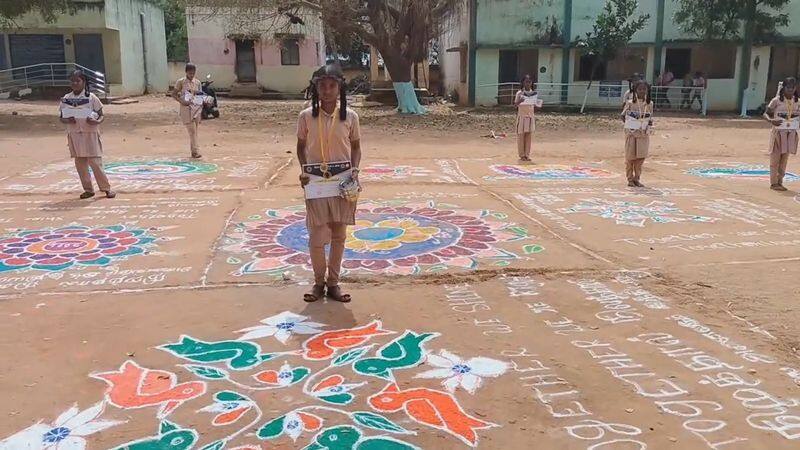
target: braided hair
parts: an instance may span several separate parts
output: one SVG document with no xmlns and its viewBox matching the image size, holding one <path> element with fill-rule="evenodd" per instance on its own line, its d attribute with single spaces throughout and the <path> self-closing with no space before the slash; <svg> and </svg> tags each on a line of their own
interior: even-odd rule
<svg viewBox="0 0 800 450">
<path fill-rule="evenodd" d="M 315 71 L 310 82 L 309 89 L 311 95 L 312 107 L 312 116 L 316 119 L 319 115 L 320 104 L 317 83 L 323 79 L 328 78 L 337 81 L 340 91 L 340 100 L 339 117 L 340 121 L 345 121 L 347 117 L 347 103 L 346 96 L 347 90 L 344 76 L 341 67 L 337 64 L 328 64 Z"/>
<path fill-rule="evenodd" d="M 786 77 L 781 84 L 781 87 L 779 91 L 779 97 L 781 101 L 785 100 L 784 90 L 784 86 L 788 84 L 792 85 L 797 86 L 797 82 L 795 78 L 791 77 Z M 797 88 L 793 95 L 794 101 L 798 101 L 800 99 L 800 95 Z"/>
<path fill-rule="evenodd" d="M 83 80 L 84 84 L 85 94 L 88 98 L 90 94 L 90 82 L 88 78 L 82 70 L 78 69 L 76 69 L 71 73 L 70 78 L 71 79 L 75 77 L 77 77 Z"/>
<path fill-rule="evenodd" d="M 640 79 L 631 83 L 631 91 L 633 95 L 633 103 L 637 102 L 638 98 L 636 93 L 636 89 L 640 84 L 644 84 L 646 86 L 646 90 L 645 103 L 650 105 L 651 101 L 651 87 L 649 83 L 642 79 Z"/>
</svg>

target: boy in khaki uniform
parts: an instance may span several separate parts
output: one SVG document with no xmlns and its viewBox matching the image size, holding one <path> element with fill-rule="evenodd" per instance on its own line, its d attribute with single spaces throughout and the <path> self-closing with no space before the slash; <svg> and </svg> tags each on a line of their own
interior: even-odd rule
<svg viewBox="0 0 800 450">
<path fill-rule="evenodd" d="M 195 104 L 193 101 L 195 96 L 202 93 L 202 88 L 201 83 L 196 77 L 196 66 L 191 63 L 187 63 L 185 69 L 186 76 L 177 80 L 172 95 L 180 104 L 179 115 L 182 122 L 186 127 L 189 135 L 191 155 L 194 158 L 199 158 L 203 156 L 199 153 L 198 134 L 199 125 L 202 119 L 202 104 Z"/>
</svg>

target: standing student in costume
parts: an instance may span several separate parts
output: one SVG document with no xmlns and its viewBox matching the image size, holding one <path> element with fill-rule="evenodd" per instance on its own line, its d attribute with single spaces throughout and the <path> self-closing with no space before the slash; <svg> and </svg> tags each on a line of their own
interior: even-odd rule
<svg viewBox="0 0 800 450">
<path fill-rule="evenodd" d="M 623 122 L 627 121 L 629 117 L 640 122 L 642 126 L 636 129 L 625 128 L 625 145 L 626 175 L 629 187 L 645 187 L 640 181 L 643 164 L 649 153 L 650 129 L 652 125 L 652 118 L 653 106 L 650 94 L 650 87 L 646 81 L 640 80 L 633 85 L 632 98 L 626 102 L 621 115 Z"/>
<path fill-rule="evenodd" d="M 798 145 L 798 131 L 792 127 L 781 128 L 785 124 L 800 116 L 800 105 L 796 79 L 787 77 L 782 83 L 778 95 L 769 102 L 763 117 L 773 125 L 770 140 L 770 177 L 771 189 L 778 191 L 784 191 L 788 190 L 783 186 L 783 181 L 786 171 L 789 155 L 797 153 Z"/>
<path fill-rule="evenodd" d="M 179 112 L 180 119 L 187 129 L 189 137 L 191 156 L 196 159 L 201 157 L 198 139 L 199 126 L 202 119 L 202 110 L 203 106 L 202 102 L 196 100 L 202 93 L 202 86 L 200 80 L 196 78 L 196 66 L 191 63 L 187 63 L 185 67 L 185 77 L 179 79 L 176 83 L 172 94 L 173 98 L 180 103 Z"/>
<path fill-rule="evenodd" d="M 67 138 L 70 155 L 73 159 L 84 191 L 80 196 L 81 199 L 92 198 L 95 194 L 92 179 L 93 174 L 100 191 L 104 192 L 107 198 L 113 198 L 117 195 L 111 190 L 110 184 L 104 170 L 102 159 L 103 153 L 99 125 L 104 121 L 103 106 L 98 97 L 90 91 L 89 81 L 84 73 L 80 70 L 76 70 L 71 74 L 70 79 L 72 91 L 68 93 L 61 99 L 59 111 L 60 115 L 60 121 L 67 126 Z M 77 112 L 84 112 L 77 115 L 82 117 L 75 117 Z"/>
<path fill-rule="evenodd" d="M 623 106 L 633 97 L 634 86 L 638 81 L 642 80 L 642 76 L 638 73 L 634 73 L 628 80 L 629 84 L 629 89 L 625 93 L 622 98 L 622 102 Z"/>
<path fill-rule="evenodd" d="M 297 155 L 301 166 L 308 164 L 319 164 L 318 169 L 325 173 L 329 163 L 350 162 L 352 173 L 352 180 L 358 183 L 359 166 L 361 161 L 360 129 L 358 115 L 347 107 L 345 80 L 339 65 L 328 65 L 315 73 L 312 80 L 311 93 L 312 106 L 302 111 L 299 116 L 297 130 Z M 339 281 L 348 226 L 355 224 L 356 201 L 339 196 L 306 200 L 306 222 L 309 234 L 309 248 L 314 275 L 314 286 L 304 297 L 305 302 L 314 302 L 325 296 L 333 300 L 346 303 L 351 300 L 350 295 L 343 293 Z M 301 186 L 306 187 L 311 179 L 304 171 L 300 176 Z M 330 248 L 327 260 L 325 248 L 327 244 Z"/>
<path fill-rule="evenodd" d="M 526 101 L 527 98 L 530 101 L 538 96 L 534 86 L 533 80 L 530 75 L 525 75 L 521 82 L 522 88 L 516 94 L 514 103 L 518 111 L 517 122 L 516 126 L 517 130 L 518 156 L 521 161 L 527 162 L 531 161 L 530 156 L 532 144 L 532 135 L 535 128 L 535 120 L 534 115 L 535 109 L 535 105 Z"/>
</svg>

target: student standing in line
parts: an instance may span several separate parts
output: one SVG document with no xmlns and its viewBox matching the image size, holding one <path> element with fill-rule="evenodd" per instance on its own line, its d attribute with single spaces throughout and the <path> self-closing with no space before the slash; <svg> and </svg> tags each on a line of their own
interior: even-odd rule
<svg viewBox="0 0 800 450">
<path fill-rule="evenodd" d="M 795 126 L 785 126 L 800 116 L 798 100 L 797 81 L 791 77 L 785 79 L 782 83 L 777 96 L 770 101 L 763 117 L 773 125 L 770 141 L 770 177 L 771 189 L 778 191 L 784 191 L 788 190 L 783 185 L 783 180 L 786 171 L 789 155 L 797 153 L 798 145 L 798 131 Z"/>
<path fill-rule="evenodd" d="M 186 76 L 177 80 L 172 94 L 173 98 L 180 103 L 179 115 L 182 122 L 186 127 L 189 135 L 191 155 L 194 159 L 203 157 L 199 152 L 198 133 L 199 126 L 202 119 L 202 110 L 203 106 L 202 102 L 196 100 L 198 94 L 202 94 L 202 86 L 200 80 L 196 78 L 196 66 L 191 63 L 187 63 L 185 67 L 185 72 Z"/>
<path fill-rule="evenodd" d="M 650 94 L 650 87 L 645 80 L 639 80 L 634 84 L 632 98 L 626 103 L 621 114 L 623 122 L 627 121 L 629 117 L 642 123 L 642 127 L 635 129 L 625 128 L 625 145 L 626 175 L 629 187 L 645 187 L 640 181 L 644 161 L 648 157 L 650 140 L 649 133 L 652 123 L 653 106 Z"/>
<path fill-rule="evenodd" d="M 99 125 L 104 121 L 103 106 L 98 97 L 90 91 L 90 84 L 85 74 L 80 70 L 75 70 L 70 77 L 72 91 L 68 93 L 61 99 L 59 111 L 60 115 L 60 121 L 67 125 L 67 138 L 70 154 L 74 161 L 84 192 L 80 195 L 80 199 L 88 199 L 95 195 L 92 180 L 92 173 L 100 190 L 105 193 L 107 198 L 113 198 L 117 195 L 111 190 L 110 184 L 104 170 L 102 159 L 103 153 Z M 86 117 L 75 117 L 74 112 L 79 111 L 88 113 Z"/>
<path fill-rule="evenodd" d="M 353 110 L 347 108 L 345 80 L 339 65 L 328 65 L 313 74 L 311 90 L 312 106 L 302 111 L 299 115 L 297 129 L 297 154 L 301 167 L 308 165 L 300 176 L 301 186 L 306 187 L 311 180 L 306 171 L 318 171 L 326 178 L 336 174 L 331 170 L 349 162 L 352 182 L 357 184 L 361 154 L 359 117 Z M 356 199 L 337 195 L 333 197 L 306 199 L 306 223 L 309 234 L 309 249 L 314 275 L 314 286 L 304 297 L 305 302 L 314 302 L 325 296 L 335 301 L 346 303 L 351 301 L 350 295 L 343 293 L 339 284 L 339 279 L 347 234 L 347 226 L 355 224 Z M 327 244 L 330 248 L 327 261 L 325 249 Z"/>
<path fill-rule="evenodd" d="M 639 73 L 635 73 L 628 79 L 629 85 L 629 89 L 625 93 L 622 98 L 622 102 L 623 106 L 629 101 L 630 101 L 633 96 L 634 90 L 634 85 L 639 81 L 643 79 Z"/>
<path fill-rule="evenodd" d="M 703 109 L 703 104 L 702 95 L 706 87 L 706 80 L 701 71 L 696 71 L 692 83 L 694 88 L 692 98 L 690 104 L 690 109 L 692 105 L 693 106 L 695 99 L 698 101 L 701 113 Z"/>
<path fill-rule="evenodd" d="M 526 103 L 526 99 L 531 99 L 538 98 L 538 94 L 535 90 L 533 79 L 530 75 L 525 75 L 521 82 L 522 87 L 516 94 L 514 103 L 518 110 L 517 123 L 516 125 L 517 131 L 518 155 L 520 160 L 524 162 L 531 162 L 530 156 L 532 144 L 532 135 L 535 128 L 535 120 L 534 115 L 535 109 L 535 105 L 531 103 Z"/>
</svg>

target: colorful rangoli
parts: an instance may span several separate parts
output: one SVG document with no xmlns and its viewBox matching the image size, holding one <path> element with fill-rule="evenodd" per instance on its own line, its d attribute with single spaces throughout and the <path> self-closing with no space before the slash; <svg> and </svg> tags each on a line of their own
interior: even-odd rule
<svg viewBox="0 0 800 450">
<path fill-rule="evenodd" d="M 13 234 L 0 237 L 0 272 L 27 270 L 60 271 L 77 265 L 98 266 L 108 265 L 113 262 L 144 253 L 153 245 L 157 238 L 148 234 L 148 230 L 124 225 L 117 225 L 95 228 L 78 225 L 70 225 L 63 228 L 19 231 Z"/>
<path fill-rule="evenodd" d="M 128 161 L 126 162 L 110 162 L 105 164 L 105 169 L 108 174 L 120 178 L 133 179 L 137 179 L 181 177 L 195 175 L 214 173 L 218 170 L 218 166 L 215 164 L 190 161 L 152 161 L 132 162 Z"/>
<path fill-rule="evenodd" d="M 410 178 L 429 177 L 433 175 L 433 171 L 422 167 L 403 165 L 369 164 L 361 169 L 359 176 L 364 181 L 384 181 L 389 180 L 393 181 L 400 180 L 405 180 Z"/>
<path fill-rule="evenodd" d="M 419 433 L 436 433 L 448 438 L 445 448 L 478 447 L 480 434 L 497 425 L 462 408 L 458 396 L 475 395 L 481 386 L 510 370 L 507 362 L 483 357 L 462 358 L 444 349 L 429 351 L 439 333 L 407 331 L 399 333 L 385 329 L 380 320 L 348 329 L 331 329 L 296 313 L 284 312 L 265 319 L 259 325 L 243 329 L 238 340 L 206 341 L 185 335 L 158 348 L 180 360 L 181 373 L 145 367 L 132 360 L 125 361 L 118 369 L 89 375 L 105 385 L 105 399 L 81 411 L 75 404 L 52 421 L 40 421 L 0 441 L 1 450 L 84 450 L 92 435 L 132 420 L 126 411 L 137 409 L 152 411 L 152 435 L 121 443 L 112 449 L 147 450 L 248 450 L 265 448 L 261 444 L 323 450 L 411 450 L 420 448 L 413 443 Z M 196 415 L 187 426 L 171 418 L 177 409 Z M 266 391 L 282 391 L 280 397 L 260 395 Z M 400 424 L 411 422 L 417 426 L 414 432 Z M 427 380 L 441 380 L 441 389 Z M 276 398 L 293 398 L 291 405 Z"/>
<path fill-rule="evenodd" d="M 432 272 L 455 268 L 475 269 L 484 260 L 503 267 L 518 258 L 517 254 L 499 247 L 500 243 L 519 242 L 521 253 L 530 255 L 544 250 L 541 246 L 529 243 L 530 237 L 525 229 L 507 221 L 507 215 L 486 210 L 460 210 L 451 205 L 427 203 L 366 202 L 358 209 L 356 225 L 349 228 L 343 268 L 348 271 L 361 271 L 400 274 L 418 274 L 424 271 Z M 244 263 L 240 256 L 230 258 L 228 263 L 240 265 L 235 275 L 264 273 L 280 276 L 284 271 L 299 267 L 310 271 L 310 258 L 308 252 L 308 235 L 303 207 L 281 210 L 267 210 L 263 216 L 255 216 L 252 221 L 235 224 L 233 232 L 227 238 L 225 250 L 251 259 Z"/>
<path fill-rule="evenodd" d="M 727 167 L 700 167 L 689 169 L 686 173 L 696 176 L 707 178 L 753 179 L 760 180 L 769 180 L 770 176 L 770 170 L 766 166 L 760 165 L 750 165 L 743 164 L 739 165 L 734 165 Z M 792 182 L 800 180 L 800 175 L 793 173 L 787 172 L 784 179 L 785 182 Z"/>
<path fill-rule="evenodd" d="M 483 178 L 489 180 L 514 179 L 534 181 L 555 180 L 580 180 L 603 179 L 612 178 L 618 175 L 606 170 L 593 167 L 583 166 L 551 165 L 493 165 L 489 168 L 502 176 L 488 176 Z"/>
<path fill-rule="evenodd" d="M 653 201 L 646 204 L 624 201 L 614 201 L 598 198 L 583 200 L 569 208 L 560 209 L 561 212 L 569 214 L 584 213 L 601 218 L 614 220 L 616 224 L 643 227 L 650 221 L 657 224 L 687 222 L 713 222 L 717 219 L 697 215 L 687 214 L 676 207 L 674 203 L 659 201 Z"/>
</svg>

